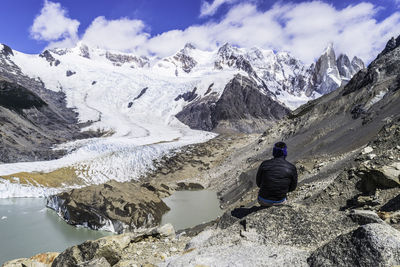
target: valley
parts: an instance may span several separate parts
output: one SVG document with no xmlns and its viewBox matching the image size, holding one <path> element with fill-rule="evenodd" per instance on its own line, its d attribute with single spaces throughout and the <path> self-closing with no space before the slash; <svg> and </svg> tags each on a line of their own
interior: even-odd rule
<svg viewBox="0 0 400 267">
<path fill-rule="evenodd" d="M 121 266 L 153 264 L 158 266 L 219 265 L 319 266 L 324 265 L 370 265 L 378 260 L 382 266 L 400 264 L 399 210 L 400 114 L 399 79 L 400 43 L 399 38 L 391 40 L 381 54 L 365 68 L 356 57 L 351 63 L 341 55 L 337 61 L 332 46 L 328 47 L 316 64 L 308 68 L 285 53 L 241 49 L 225 45 L 213 52 L 198 51 L 193 45 L 187 45 L 173 57 L 163 59 L 154 64 L 151 60 L 130 55 L 117 55 L 80 45 L 73 49 L 48 51 L 41 56 L 26 56 L 15 52 L 14 64 L 30 79 L 39 79 L 51 91 L 62 91 L 66 95 L 67 108 L 74 108 L 82 130 L 101 135 L 62 143 L 56 147 L 65 153 L 53 160 L 11 162 L 0 165 L 0 192 L 2 197 L 28 196 L 47 196 L 47 205 L 71 225 L 82 225 L 94 229 L 105 229 L 119 234 L 73 246 L 60 253 L 52 262 L 52 266 Z M 281 139 L 288 143 L 288 160 L 296 164 L 299 174 L 299 189 L 289 194 L 289 205 L 264 209 L 255 206 L 258 189 L 255 185 L 255 175 L 260 162 L 271 157 L 273 144 Z M 178 191 L 200 189 L 216 191 L 223 214 L 210 222 L 175 232 L 171 225 L 160 226 L 161 217 L 169 209 L 162 200 Z M 276 65 L 282 66 L 272 73 L 260 71 Z M 35 262 L 34 259 L 20 259 L 15 264 Z M 33 66 L 47 64 L 38 71 Z M 100 68 L 95 72 L 89 69 L 95 65 Z M 261 57 L 267 65 L 260 65 Z M 155 78 L 154 69 L 161 78 Z"/>
</svg>

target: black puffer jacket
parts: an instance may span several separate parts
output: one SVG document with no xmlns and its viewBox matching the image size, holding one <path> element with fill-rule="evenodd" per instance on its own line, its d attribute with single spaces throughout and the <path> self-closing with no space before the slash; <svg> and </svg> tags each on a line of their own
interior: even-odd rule
<svg viewBox="0 0 400 267">
<path fill-rule="evenodd" d="M 265 160 L 260 166 L 257 173 L 256 182 L 258 187 L 260 188 L 259 195 L 263 198 L 276 201 L 281 200 L 286 197 L 287 193 L 295 190 L 297 186 L 297 170 L 295 166 L 289 162 L 282 157 Z"/>
</svg>

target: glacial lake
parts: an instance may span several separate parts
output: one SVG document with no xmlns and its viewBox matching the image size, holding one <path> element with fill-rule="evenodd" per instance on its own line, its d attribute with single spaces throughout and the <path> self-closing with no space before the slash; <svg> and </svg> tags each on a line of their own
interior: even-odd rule
<svg viewBox="0 0 400 267">
<path fill-rule="evenodd" d="M 96 231 L 85 228 L 79 228 L 69 225 L 64 221 L 52 210 L 45 207 L 46 200 L 43 198 L 11 198 L 7 199 L 0 199 L 0 265 L 9 260 L 20 258 L 28 258 L 40 253 L 47 252 L 60 252 L 71 246 L 79 244 L 87 240 L 94 240 L 114 233 L 103 231 Z M 162 218 L 161 224 L 170 223 L 174 226 L 175 230 L 180 230 L 198 225 L 215 219 L 223 213 L 219 206 L 219 201 L 215 192 L 204 190 L 197 191 L 178 191 L 163 200 L 171 209 Z"/>
<path fill-rule="evenodd" d="M 164 214 L 162 218 L 161 225 L 168 223 L 170 223 L 174 226 L 175 230 L 180 230 L 192 227 L 215 219 L 224 212 L 220 209 L 220 204 L 215 192 L 206 190 L 200 190 L 198 191 L 177 191 L 170 196 L 163 199 L 163 200 L 171 210 Z"/>
<path fill-rule="evenodd" d="M 84 228 L 77 228 L 69 225 L 64 221 L 52 210 L 45 207 L 45 198 L 11 198 L 9 199 L 0 199 L 0 265 L 9 260 L 19 258 L 28 258 L 34 255 L 45 252 L 60 252 L 71 246 L 79 244 L 87 240 L 94 240 L 112 234 L 111 232 L 95 231 Z"/>
</svg>

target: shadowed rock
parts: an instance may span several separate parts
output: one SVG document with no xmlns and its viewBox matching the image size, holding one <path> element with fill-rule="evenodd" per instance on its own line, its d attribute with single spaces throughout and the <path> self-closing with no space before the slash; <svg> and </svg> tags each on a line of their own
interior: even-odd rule
<svg viewBox="0 0 400 267">
<path fill-rule="evenodd" d="M 199 129 L 211 131 L 219 126 L 219 131 L 230 130 L 242 132 L 249 132 L 260 131 L 269 122 L 275 121 L 280 119 L 289 113 L 289 109 L 281 105 L 266 94 L 261 92 L 264 89 L 257 86 L 255 82 L 241 75 L 236 75 L 226 86 L 220 98 L 211 94 L 188 105 L 180 112 L 176 116 L 180 121 L 186 124 L 193 129 Z M 258 121 L 261 124 L 257 125 Z"/>
</svg>

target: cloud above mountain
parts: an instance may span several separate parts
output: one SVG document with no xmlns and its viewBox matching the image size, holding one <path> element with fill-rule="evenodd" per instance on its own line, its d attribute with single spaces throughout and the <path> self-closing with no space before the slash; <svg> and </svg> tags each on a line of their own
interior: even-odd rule
<svg viewBox="0 0 400 267">
<path fill-rule="evenodd" d="M 36 16 L 30 29 L 30 33 L 32 38 L 40 41 L 45 41 L 50 42 L 51 45 L 62 46 L 68 46 L 72 45 L 78 41 L 78 29 L 80 22 L 76 20 L 68 18 L 67 10 L 62 7 L 61 4 L 52 2 L 45 0 L 44 5 L 40 13 Z"/>
<path fill-rule="evenodd" d="M 139 47 L 146 45 L 147 40 L 150 38 L 150 34 L 145 32 L 145 25 L 143 21 L 139 20 L 133 20 L 125 18 L 122 18 L 118 20 L 108 20 L 104 17 L 96 17 L 86 30 L 82 38 L 83 42 L 89 45 L 96 46 L 106 49 L 113 50 L 126 51 L 135 50 Z"/>
<path fill-rule="evenodd" d="M 334 43 L 335 51 L 353 56 L 357 55 L 367 62 L 375 58 L 390 37 L 400 34 L 400 12 L 394 12 L 383 20 L 378 21 L 376 17 L 381 7 L 373 4 L 364 2 L 338 9 L 332 5 L 319 1 L 296 3 L 286 3 L 280 2 L 267 10 L 260 10 L 256 1 L 249 3 L 244 3 L 234 0 L 215 0 L 211 2 L 204 2 L 199 13 L 204 17 L 211 16 L 222 4 L 230 4 L 229 10 L 219 21 L 209 20 L 200 25 L 193 25 L 183 29 L 175 29 L 152 36 L 150 28 L 145 21 L 123 18 L 116 20 L 108 20 L 104 17 L 97 17 L 85 31 L 80 38 L 83 42 L 103 48 L 137 53 L 143 55 L 167 56 L 173 54 L 189 42 L 204 50 L 214 49 L 226 42 L 242 47 L 251 47 L 256 46 L 266 49 L 272 49 L 278 51 L 287 51 L 307 63 L 313 62 L 330 42 Z M 76 36 L 79 22 L 68 17 L 66 11 L 58 4 L 46 1 L 41 13 L 36 17 L 31 30 L 31 34 L 35 39 L 49 41 L 49 47 L 64 45 L 71 45 L 78 40 Z M 45 18 L 51 17 L 60 23 L 55 23 Z"/>
</svg>

